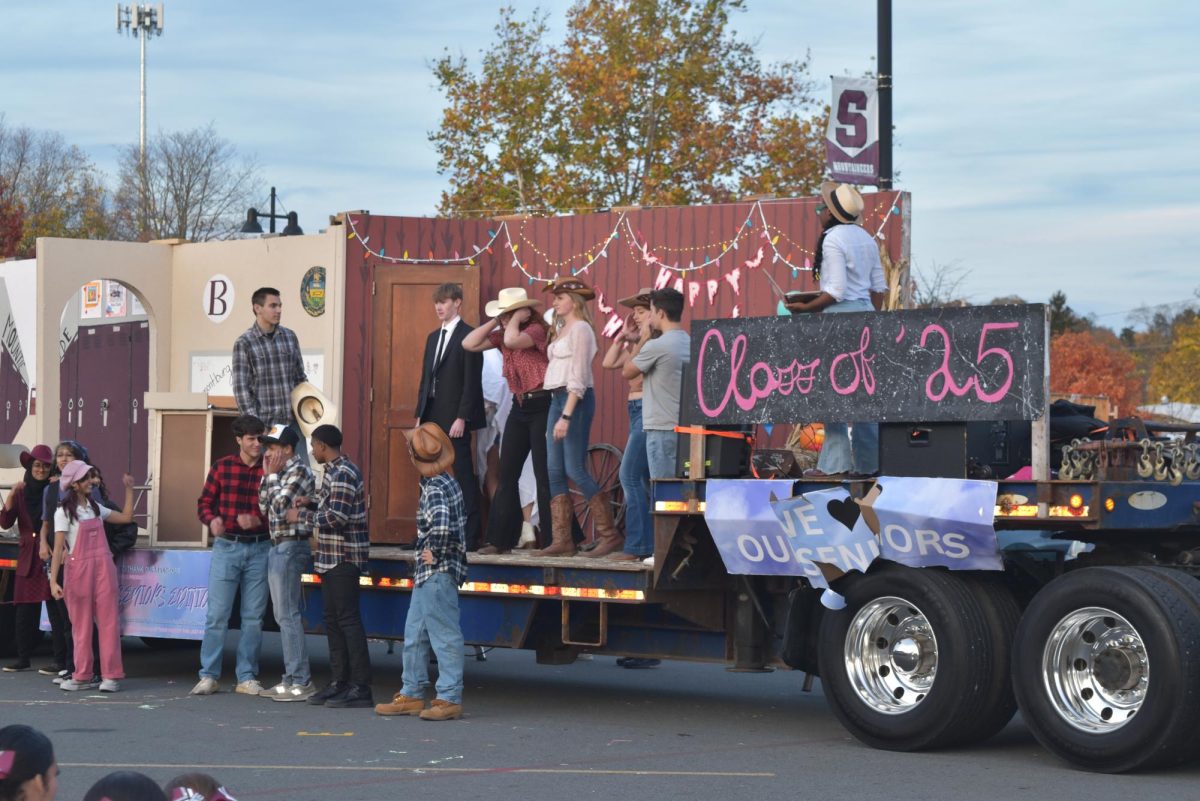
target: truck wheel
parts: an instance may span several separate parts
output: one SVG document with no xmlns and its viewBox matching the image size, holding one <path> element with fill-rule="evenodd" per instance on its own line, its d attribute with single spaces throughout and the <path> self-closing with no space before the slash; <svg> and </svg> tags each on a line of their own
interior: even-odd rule
<svg viewBox="0 0 1200 801">
<path fill-rule="evenodd" d="M 1173 765 L 1197 753 L 1197 722 L 1200 718 L 1200 661 L 1193 657 L 1200 652 L 1200 590 L 1183 583 L 1187 577 L 1163 576 L 1158 570 L 1143 568 L 1097 567 L 1077 570 L 1048 584 L 1034 597 L 1019 626 L 1013 660 L 1014 687 L 1023 718 L 1041 744 L 1061 758 L 1085 769 L 1111 773 Z"/>
<path fill-rule="evenodd" d="M 824 691 L 834 714 L 855 737 L 872 747 L 907 752 L 955 744 L 985 716 L 997 670 L 995 648 L 988 631 L 988 616 L 968 581 L 943 571 L 893 566 L 864 575 L 838 587 L 848 602 L 844 610 L 824 614 L 820 633 L 819 662 Z"/>
<path fill-rule="evenodd" d="M 997 575 L 978 574 L 965 578 L 984 612 L 993 652 L 992 684 L 986 690 L 981 717 L 966 723 L 966 730 L 960 735 L 959 742 L 965 745 L 984 741 L 1004 729 L 1016 713 L 1017 703 L 1012 684 L 1011 661 L 1016 632 L 1021 616 L 1021 610 L 1012 592 Z"/>
</svg>

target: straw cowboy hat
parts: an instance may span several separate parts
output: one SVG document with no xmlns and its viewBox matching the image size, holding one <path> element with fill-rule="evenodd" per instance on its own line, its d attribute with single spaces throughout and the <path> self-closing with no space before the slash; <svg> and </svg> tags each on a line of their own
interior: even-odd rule
<svg viewBox="0 0 1200 801">
<path fill-rule="evenodd" d="M 544 291 L 556 294 L 561 293 L 570 293 L 578 295 L 585 301 L 594 299 L 595 295 L 594 290 L 576 277 L 565 277 L 549 281 Z"/>
<path fill-rule="evenodd" d="M 653 290 L 649 287 L 643 287 L 634 295 L 618 300 L 618 304 L 624 306 L 631 308 L 642 307 L 649 308 L 650 304 L 650 295 Z"/>
<path fill-rule="evenodd" d="M 313 430 L 321 425 L 334 423 L 338 415 L 337 407 L 316 387 L 311 382 L 302 382 L 293 388 L 291 395 L 291 404 L 295 418 L 301 431 L 306 438 L 311 436 Z"/>
<path fill-rule="evenodd" d="M 499 291 L 497 300 L 489 301 L 485 307 L 486 317 L 493 318 L 521 308 L 543 305 L 542 301 L 528 298 L 525 288 L 504 288 Z"/>
<path fill-rule="evenodd" d="M 422 476 L 431 477 L 445 472 L 455 462 L 455 453 L 450 439 L 440 426 L 432 422 L 426 422 L 415 428 L 404 432 L 410 447 L 412 462 Z"/>
<path fill-rule="evenodd" d="M 843 223 L 854 223 L 862 213 L 864 207 L 863 200 L 859 192 L 849 185 L 832 182 L 823 182 L 820 189 L 821 196 L 826 206 L 834 218 Z"/>
<path fill-rule="evenodd" d="M 19 459 L 21 466 L 29 470 L 35 460 L 53 466 L 55 461 L 54 456 L 54 452 L 45 444 L 36 445 L 31 451 L 21 453 Z"/>
</svg>

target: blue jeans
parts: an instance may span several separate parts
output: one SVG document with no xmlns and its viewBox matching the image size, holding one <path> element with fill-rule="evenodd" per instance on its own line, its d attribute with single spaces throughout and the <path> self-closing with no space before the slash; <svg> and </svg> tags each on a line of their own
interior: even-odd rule
<svg viewBox="0 0 1200 801">
<path fill-rule="evenodd" d="M 423 697 L 423 687 L 429 683 L 428 668 L 431 647 L 438 660 L 439 675 L 436 685 L 436 698 L 459 705 L 462 701 L 464 660 L 464 639 L 461 631 L 458 590 L 449 574 L 438 571 L 413 591 L 406 620 L 404 637 L 402 694 L 415 698 Z"/>
<path fill-rule="evenodd" d="M 547 420 L 547 466 L 551 497 L 569 493 L 568 478 L 581 492 L 588 501 L 601 490 L 587 470 L 586 463 L 591 425 L 595 410 L 595 398 L 593 389 L 589 388 L 575 406 L 568 427 L 568 432 L 564 440 L 555 440 L 553 430 L 565 408 L 568 395 L 566 391 L 554 391 Z"/>
<path fill-rule="evenodd" d="M 646 448 L 650 477 L 655 480 L 672 478 L 676 477 L 676 469 L 678 434 L 672 430 L 645 430 Z"/>
<path fill-rule="evenodd" d="M 831 474 L 851 472 L 868 474 L 877 472 L 879 468 L 879 425 L 873 422 L 857 422 L 853 424 L 853 438 L 851 439 L 850 427 L 844 422 L 824 423 L 824 442 L 818 459 L 817 470 Z M 873 311 L 874 307 L 869 300 L 850 300 L 840 302 L 824 309 L 822 313 L 840 313 Z"/>
<path fill-rule="evenodd" d="M 255 679 L 258 673 L 263 621 L 268 597 L 268 556 L 271 546 L 268 539 L 253 543 L 239 543 L 223 538 L 213 540 L 210 570 L 205 634 L 201 646 L 201 678 L 220 679 L 224 645 L 234 598 L 240 588 L 241 594 L 239 643 L 237 650 L 236 674 L 238 682 Z"/>
<path fill-rule="evenodd" d="M 301 574 L 312 570 L 311 548 L 307 541 L 281 541 L 270 548 L 268 559 L 268 581 L 275 619 L 280 629 L 284 666 L 282 682 L 294 685 L 306 685 L 312 680 L 301 611 L 303 607 L 301 580 Z"/>
<path fill-rule="evenodd" d="M 625 500 L 625 539 L 624 552 L 643 557 L 653 554 L 654 549 L 653 527 L 649 504 L 650 472 L 647 454 L 645 433 L 642 427 L 642 399 L 628 400 L 629 434 L 621 463 L 619 476 Z"/>
</svg>

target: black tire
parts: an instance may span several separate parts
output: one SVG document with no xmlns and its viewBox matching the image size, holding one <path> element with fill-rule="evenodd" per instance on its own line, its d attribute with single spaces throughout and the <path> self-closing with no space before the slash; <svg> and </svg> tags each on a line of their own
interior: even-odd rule
<svg viewBox="0 0 1200 801">
<path fill-rule="evenodd" d="M 1014 687 L 1023 718 L 1040 743 L 1058 757 L 1083 769 L 1109 773 L 1165 767 L 1184 761 L 1197 753 L 1197 730 L 1200 720 L 1200 627 L 1200 592 L 1187 577 L 1150 568 L 1098 567 L 1077 570 L 1048 584 L 1033 598 L 1018 628 L 1013 660 Z M 1069 663 L 1074 669 L 1043 669 L 1045 661 Z M 1113 639 L 1105 648 L 1105 634 Z"/>
<path fill-rule="evenodd" d="M 978 719 L 967 724 L 960 741 L 965 745 L 985 741 L 1003 729 L 1011 721 L 1017 710 L 1017 704 L 1012 682 L 1011 666 L 1013 645 L 1022 612 L 1011 590 L 998 575 L 976 574 L 966 579 L 985 613 L 993 651 L 992 683 L 985 693 L 984 712 Z"/>
<path fill-rule="evenodd" d="M 890 566 L 840 582 L 838 589 L 848 601 L 845 609 L 824 614 L 820 632 L 819 661 L 824 692 L 834 714 L 856 738 L 873 747 L 896 751 L 917 751 L 959 744 L 987 714 L 987 706 L 994 703 L 996 651 L 988 630 L 989 616 L 967 580 L 941 570 Z M 917 653 L 933 653 L 936 664 L 934 671 L 907 670 L 903 662 L 903 646 L 917 638 L 881 636 L 895 620 L 903 627 L 905 614 L 919 628 L 924 624 L 935 641 L 932 648 L 917 645 Z M 889 708 L 888 687 L 908 682 L 891 690 L 897 704 Z M 924 691 L 912 689 L 923 681 L 929 682 Z M 879 615 L 878 630 L 868 623 Z M 892 602 L 887 598 L 901 599 L 908 607 Z M 846 646 L 848 636 L 858 643 Z M 846 659 L 846 650 L 857 657 Z M 900 614 L 887 614 L 893 607 Z"/>
</svg>

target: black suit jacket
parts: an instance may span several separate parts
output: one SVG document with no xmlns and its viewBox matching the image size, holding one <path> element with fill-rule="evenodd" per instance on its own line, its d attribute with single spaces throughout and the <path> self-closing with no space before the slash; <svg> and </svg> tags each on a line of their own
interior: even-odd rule
<svg viewBox="0 0 1200 801">
<path fill-rule="evenodd" d="M 448 339 L 442 359 L 434 375 L 434 360 L 441 331 L 440 327 L 429 334 L 426 343 L 416 411 L 419 420 L 435 422 L 448 432 L 455 419 L 465 419 L 467 431 L 482 428 L 486 425 L 481 378 L 483 361 L 481 353 L 469 352 L 461 344 L 473 327 L 461 318 Z"/>
</svg>

